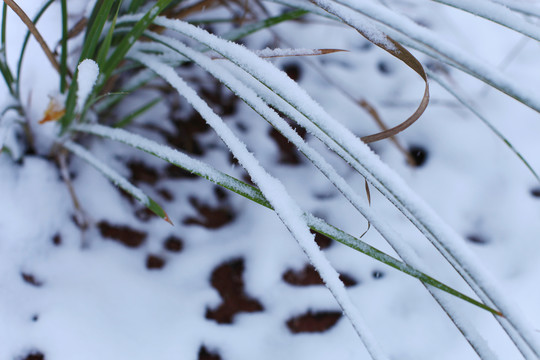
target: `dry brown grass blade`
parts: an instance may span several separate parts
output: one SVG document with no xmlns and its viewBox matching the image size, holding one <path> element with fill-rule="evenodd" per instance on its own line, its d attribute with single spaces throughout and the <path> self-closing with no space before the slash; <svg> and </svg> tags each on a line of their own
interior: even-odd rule
<svg viewBox="0 0 540 360">
<path fill-rule="evenodd" d="M 383 39 L 374 40 L 371 35 L 356 26 L 347 19 L 340 16 L 326 6 L 322 6 L 313 0 L 309 0 L 318 6 L 335 16 L 339 17 L 342 21 L 356 30 L 369 41 L 403 62 L 420 76 L 425 81 L 425 88 L 421 103 L 413 114 L 399 125 L 372 135 L 363 137 L 362 140 L 366 143 L 382 140 L 395 135 L 406 129 L 419 119 L 427 107 L 429 100 L 429 86 L 427 76 L 421 63 L 406 49 L 400 44 L 385 34 L 381 34 Z"/>
<path fill-rule="evenodd" d="M 426 73 L 420 63 L 411 53 L 398 43 L 392 39 L 386 36 L 386 39 L 395 47 L 393 48 L 380 43 L 375 43 L 375 44 L 403 62 L 418 74 L 425 81 L 425 88 L 421 103 L 413 114 L 403 122 L 394 127 L 369 136 L 362 137 L 362 140 L 366 143 L 370 143 L 391 137 L 406 129 L 419 119 L 426 109 L 429 102 L 429 86 Z M 369 40 L 369 37 L 364 34 L 359 30 L 358 31 Z"/>
<path fill-rule="evenodd" d="M 388 131 L 388 128 L 384 122 L 379 115 L 375 108 L 368 102 L 364 99 L 357 100 L 357 104 L 367 111 L 377 124 L 383 131 Z M 394 144 L 400 152 L 404 155 L 406 159 L 409 164 L 414 166 L 415 162 L 409 151 L 406 150 L 397 139 L 395 136 L 392 135 L 388 137 Z M 360 138 L 367 143 L 365 137 Z"/>
<path fill-rule="evenodd" d="M 203 11 L 203 10 L 212 8 L 220 4 L 218 0 L 203 0 L 194 4 L 180 9 L 176 8 L 171 9 L 165 12 L 163 15 L 170 18 L 181 19 L 193 14 Z"/>
<path fill-rule="evenodd" d="M 4 3 L 10 7 L 19 17 L 27 27 L 32 34 L 36 39 L 54 68 L 60 73 L 60 66 L 58 62 L 51 51 L 38 30 L 34 24 L 31 20 L 26 14 L 18 5 L 15 1 L 11 0 L 4 0 Z"/>
<path fill-rule="evenodd" d="M 85 30 L 88 23 L 88 18 L 84 17 L 83 17 L 68 31 L 67 38 L 68 40 L 74 38 Z"/>
<path fill-rule="evenodd" d="M 219 0 L 203 0 L 186 7 L 174 7 L 162 13 L 162 16 L 172 19 L 182 19 L 187 17 L 191 15 L 214 7 L 219 5 Z M 153 25 L 149 27 L 149 30 L 160 34 L 166 29 L 160 26 Z"/>
</svg>

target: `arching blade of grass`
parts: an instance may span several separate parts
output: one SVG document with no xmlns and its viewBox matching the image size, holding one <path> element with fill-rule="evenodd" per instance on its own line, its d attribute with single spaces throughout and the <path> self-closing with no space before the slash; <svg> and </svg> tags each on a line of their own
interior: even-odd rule
<svg viewBox="0 0 540 360">
<path fill-rule="evenodd" d="M 228 87 L 280 132 L 315 164 L 320 171 L 325 175 L 364 217 L 368 220 L 391 245 L 398 254 L 404 259 L 405 263 L 416 267 L 420 267 L 420 262 L 411 250 L 406 246 L 406 242 L 374 213 L 356 193 L 319 154 L 309 147 L 295 132 L 291 130 L 290 126 L 257 97 L 252 90 L 247 88 L 234 77 L 229 75 L 214 62 L 193 50 L 188 48 L 177 40 L 146 32 L 147 37 L 164 44 L 178 53 L 200 65 Z M 467 339 L 475 350 L 484 358 L 490 358 L 484 355 L 490 353 L 483 344 L 481 337 L 473 327 L 465 323 L 457 313 L 435 292 L 428 288 L 428 290 L 463 333 L 467 335 Z M 279 103 L 271 103 L 277 108 L 284 112 L 292 119 L 297 120 L 296 114 L 280 107 Z M 155 51 L 155 44 L 142 44 L 140 48 L 149 48 Z M 171 58 L 170 54 L 166 54 L 167 59 Z M 137 53 L 132 57 L 137 58 Z"/>
<path fill-rule="evenodd" d="M 525 21 L 520 17 L 515 14 L 506 7 L 490 1 L 484 0 L 465 1 L 447 0 L 431 0 L 439 3 L 451 6 L 456 8 L 484 18 L 506 27 L 538 41 L 540 41 L 540 28 L 532 23 Z"/>
<path fill-rule="evenodd" d="M 332 266 L 316 243 L 303 216 L 302 210 L 288 193 L 283 184 L 277 179 L 268 174 L 255 157 L 225 123 L 196 92 L 179 77 L 173 68 L 158 61 L 155 56 L 138 53 L 136 60 L 153 71 L 166 81 L 196 110 L 219 137 L 257 185 L 274 208 L 275 213 L 289 231 L 318 273 L 348 319 L 369 353 L 376 360 L 388 359 L 371 333 L 358 309 L 351 300 L 337 272 Z"/>
<path fill-rule="evenodd" d="M 248 24 L 232 30 L 226 33 L 222 37 L 225 39 L 233 41 L 239 39 L 243 38 L 249 35 L 259 31 L 263 29 L 269 28 L 283 22 L 297 19 L 303 16 L 309 12 L 299 9 L 285 12 L 281 15 L 268 18 L 254 23 Z"/>
<path fill-rule="evenodd" d="M 487 305 L 500 309 L 504 315 L 508 317 L 508 322 L 499 320 L 504 328 L 510 333 L 512 327 L 519 329 L 519 337 L 526 338 L 531 349 L 537 346 L 528 324 L 497 288 L 491 278 L 481 266 L 469 249 L 465 246 L 461 237 L 447 226 L 395 173 L 384 164 L 344 126 L 331 117 L 293 81 L 267 63 L 258 58 L 254 59 L 254 55 L 245 49 L 235 44 L 227 43 L 220 39 L 188 24 L 168 19 L 158 18 L 156 22 L 202 42 L 233 62 L 271 89 L 268 93 L 270 97 L 264 101 L 273 101 L 272 97 L 279 95 L 286 104 L 310 120 L 300 124 L 321 139 L 334 151 L 345 159 L 400 210 L 433 244 Z M 521 347 L 520 351 L 527 352 L 530 350 Z M 278 109 L 288 115 L 286 110 Z M 515 342 L 520 341 L 514 337 Z"/>
<path fill-rule="evenodd" d="M 335 8 L 339 6 L 345 6 L 348 12 L 352 11 L 357 12 L 382 24 L 396 31 L 391 36 L 398 41 L 404 43 L 430 55 L 423 46 L 415 46 L 415 42 L 422 44 L 440 55 L 440 59 L 452 66 L 464 71 L 491 86 L 512 97 L 530 108 L 540 112 L 540 97 L 533 91 L 517 84 L 499 71 L 480 60 L 456 47 L 430 30 L 415 23 L 410 19 L 374 2 L 357 2 L 349 0 L 338 0 L 334 1 L 322 0 L 313 0 L 318 4 Z M 413 39 L 412 43 L 406 39 Z"/>
<path fill-rule="evenodd" d="M 131 0 L 131 2 L 128 9 L 128 13 L 135 13 L 144 5 L 145 1 L 146 0 Z"/>
<path fill-rule="evenodd" d="M 507 320 L 497 316 L 497 320 L 512 340 L 521 353 L 526 357 L 533 356 L 540 357 L 540 347 L 525 319 L 516 312 L 515 308 L 508 303 L 502 292 L 493 286 L 487 287 L 489 277 L 485 271 L 476 265 L 476 261 L 468 250 L 459 245 L 459 237 L 455 234 L 429 209 L 414 204 L 415 195 L 407 190 L 399 189 L 390 190 L 391 179 L 381 177 L 382 174 L 375 175 L 376 180 L 381 186 L 377 188 L 390 199 L 394 199 L 394 203 L 431 242 L 467 282 L 483 302 L 501 309 Z M 313 0 L 318 4 L 334 15 L 339 16 L 341 11 L 349 20 L 350 14 L 347 9 L 353 9 L 384 23 L 383 18 L 389 27 L 405 25 L 409 31 L 423 33 L 417 24 L 373 3 L 353 3 L 348 0 L 336 0 L 340 3 L 347 5 L 347 8 L 341 8 L 328 0 Z M 430 45 L 435 44 L 435 48 L 439 45 L 433 34 Z M 518 93 L 525 95 L 521 88 L 514 88 Z M 447 50 L 452 48 L 445 45 L 439 48 Z M 526 105 L 531 106 L 534 102 L 525 101 Z M 372 169 L 366 169 L 370 174 Z M 482 69 L 484 65 L 477 65 Z M 353 26 L 348 19 L 348 24 Z M 534 110 L 540 111 L 540 107 Z"/>
<path fill-rule="evenodd" d="M 529 16 L 540 18 L 540 9 L 532 3 L 521 2 L 517 2 L 514 0 L 491 0 L 494 2 L 504 6 L 511 10 L 524 15 Z"/>
<path fill-rule="evenodd" d="M 150 101 L 134 111 L 113 125 L 113 127 L 119 128 L 124 127 L 128 125 L 136 118 L 149 110 L 157 104 L 162 100 L 161 98 L 157 98 Z"/>
<path fill-rule="evenodd" d="M 14 83 L 14 79 L 11 71 L 7 63 L 6 46 L 6 37 L 7 15 L 7 5 L 5 2 L 3 6 L 2 22 L 1 26 L 0 43 L 0 72 L 6 84 L 11 95 L 15 95 L 14 89 L 13 87 Z"/>
<path fill-rule="evenodd" d="M 18 98 L 20 95 L 20 86 L 21 70 L 24 56 L 27 46 L 29 40 L 32 33 L 28 30 L 24 38 L 19 56 L 17 67 L 16 76 L 16 93 Z M 41 17 L 49 7 L 56 0 L 48 0 L 39 10 L 31 21 L 36 25 Z M 62 64 L 61 70 L 63 66 Z"/>
<path fill-rule="evenodd" d="M 519 159 L 528 169 L 535 178 L 540 182 L 540 177 L 527 160 L 523 156 L 503 134 L 484 116 L 468 101 L 464 95 L 459 93 L 458 90 L 453 87 L 447 82 L 433 72 L 427 69 L 427 73 L 430 78 L 434 80 L 446 90 L 460 102 L 464 106 L 468 109 L 490 129 L 495 135 L 501 139 L 504 143 Z"/>
<path fill-rule="evenodd" d="M 73 130 L 120 142 L 151 154 L 187 171 L 197 175 L 230 190 L 259 204 L 273 210 L 272 206 L 259 189 L 222 172 L 199 160 L 190 157 L 183 153 L 169 147 L 121 129 L 117 129 L 95 124 L 78 124 L 73 126 Z M 453 295 L 490 312 L 499 315 L 498 311 L 483 304 L 448 286 L 405 263 L 396 259 L 359 239 L 339 229 L 328 224 L 323 220 L 305 212 L 304 216 L 310 228 L 381 262 L 416 278 L 429 285 Z"/>
<path fill-rule="evenodd" d="M 97 54 L 96 61 L 100 67 L 100 68 L 104 67 L 106 60 L 110 50 L 117 19 L 119 14 L 120 8 L 123 1 L 119 0 L 117 3 L 115 14 L 109 27 L 109 29 L 103 41 L 100 46 Z"/>
<path fill-rule="evenodd" d="M 68 25 L 68 21 L 67 0 L 61 0 L 61 9 L 62 31 L 61 46 L 60 69 L 60 92 L 63 94 L 65 91 L 67 85 L 66 81 L 67 69 L 67 55 Z"/>
<path fill-rule="evenodd" d="M 292 130 L 290 126 L 256 96 L 253 92 L 238 81 L 235 77 L 230 75 L 215 63 L 203 55 L 187 47 L 178 41 L 156 34 L 146 33 L 147 37 L 165 44 L 183 56 L 188 58 L 205 69 L 224 84 L 264 118 L 292 143 L 311 161 L 368 220 L 369 224 L 374 223 L 375 227 L 405 261 L 406 266 L 412 265 L 416 267 L 420 266 L 420 262 L 411 250 L 406 246 L 406 242 L 387 224 L 382 223 L 380 219 L 346 182 L 319 154 L 310 147 Z M 462 320 L 457 311 L 441 298 L 441 295 L 426 286 L 430 293 L 442 307 L 459 329 L 463 332 L 473 348 L 484 358 L 489 359 L 490 350 L 484 344 L 479 333 L 473 327 Z M 153 44 L 144 44 L 140 47 L 156 48 Z M 170 54 L 166 54 L 167 58 L 170 58 Z M 363 251 L 353 246 L 356 250 Z M 135 54 L 135 59 L 139 56 Z"/>
<path fill-rule="evenodd" d="M 165 211 L 152 199 L 141 190 L 132 184 L 114 170 L 95 157 L 94 155 L 79 145 L 70 141 L 67 141 L 61 145 L 71 152 L 76 155 L 95 168 L 114 184 L 131 195 L 155 214 L 172 225 L 172 223 Z"/>
<path fill-rule="evenodd" d="M 112 72 L 125 57 L 127 53 L 134 43 L 153 22 L 156 17 L 170 4 L 172 0 L 158 0 L 156 4 L 151 7 L 144 15 L 141 19 L 136 22 L 130 30 L 123 38 L 117 46 L 104 65 L 102 69 L 104 79 L 108 79 Z M 97 87 L 99 89 L 103 84 Z"/>
</svg>

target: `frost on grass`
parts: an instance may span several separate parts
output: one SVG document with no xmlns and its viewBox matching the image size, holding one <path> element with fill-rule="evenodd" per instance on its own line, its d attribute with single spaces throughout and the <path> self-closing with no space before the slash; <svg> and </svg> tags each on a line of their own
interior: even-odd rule
<svg viewBox="0 0 540 360">
<path fill-rule="evenodd" d="M 77 100 L 77 110 L 82 111 L 84 107 L 89 95 L 90 95 L 99 75 L 99 68 L 96 62 L 90 59 L 84 59 L 78 66 L 78 74 L 77 79 L 78 83 Z"/>
</svg>

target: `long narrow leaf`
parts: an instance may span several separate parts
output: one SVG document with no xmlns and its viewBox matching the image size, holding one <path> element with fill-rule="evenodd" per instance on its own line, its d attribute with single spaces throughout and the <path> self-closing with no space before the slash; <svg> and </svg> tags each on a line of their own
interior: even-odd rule
<svg viewBox="0 0 540 360">
<path fill-rule="evenodd" d="M 440 37 L 430 30 L 420 26 L 409 19 L 373 2 L 357 2 L 349 0 L 337 0 L 333 2 L 326 0 L 315 0 L 316 3 L 325 6 L 331 6 L 337 3 L 347 7 L 349 9 L 358 12 L 383 24 L 388 27 L 393 29 L 400 33 L 403 37 L 410 38 L 418 42 L 427 46 L 444 57 L 451 60 L 450 65 L 454 63 L 460 65 L 460 69 L 521 102 L 525 105 L 539 112 L 540 112 L 540 97 L 534 92 L 516 83 L 494 68 L 485 65 L 485 61 L 480 60 L 456 47 Z M 401 37 L 397 38 L 394 34 L 395 39 L 401 42 Z M 423 51 L 422 47 L 417 49 Z"/>
<path fill-rule="evenodd" d="M 188 48 L 176 40 L 166 38 L 160 35 L 147 33 L 148 37 L 163 43 L 203 67 L 228 87 L 264 118 L 268 121 L 313 162 L 319 169 L 345 196 L 375 227 L 401 257 L 405 259 L 405 263 L 419 267 L 420 262 L 406 246 L 406 242 L 386 224 L 382 223 L 369 207 L 365 205 L 355 192 L 318 153 L 314 152 L 290 127 L 287 123 L 271 110 L 256 96 L 251 96 L 248 89 L 232 76 L 226 76 L 226 72 L 219 69 L 207 58 Z M 471 326 L 464 327 L 464 321 L 460 321 L 461 317 L 454 311 L 449 308 L 446 302 L 441 299 L 440 295 L 428 289 L 428 290 L 443 307 L 450 317 L 467 337 L 474 349 L 482 356 L 487 359 L 491 358 L 489 348 L 485 345 L 477 331 Z M 154 47 L 150 44 L 143 47 Z M 290 118 L 295 119 L 294 114 Z"/>
<path fill-rule="evenodd" d="M 329 147 L 343 157 L 358 171 L 401 210 L 411 221 L 436 247 L 455 268 L 488 306 L 493 304 L 509 317 L 508 321 L 519 330 L 520 336 L 526 337 L 528 343 L 535 347 L 535 340 L 526 321 L 516 313 L 516 307 L 511 305 L 502 293 L 493 285 L 488 288 L 484 285 L 494 283 L 476 259 L 469 249 L 465 247 L 460 237 L 456 234 L 390 169 L 385 165 L 366 147 L 361 144 L 355 136 L 342 125 L 333 119 L 301 89 L 290 79 L 274 69 L 268 64 L 251 60 L 254 54 L 233 44 L 227 44 L 202 30 L 180 22 L 160 18 L 156 20 L 159 25 L 168 27 L 203 42 L 226 57 L 233 58 L 235 63 L 291 103 L 312 121 L 316 121 L 317 126 L 311 126 L 307 123 L 300 124 L 324 139 L 325 136 L 335 140 L 325 142 Z M 498 319 L 507 330 L 509 322 Z"/>
<path fill-rule="evenodd" d="M 168 222 L 172 225 L 172 223 L 165 211 L 153 199 L 148 196 L 141 190 L 132 184 L 114 170 L 95 157 L 94 155 L 79 145 L 70 141 L 65 141 L 62 146 L 88 163 L 95 168 L 114 184 L 131 195 L 146 207 L 158 216 Z"/>
<path fill-rule="evenodd" d="M 532 23 L 527 22 L 504 6 L 487 0 L 462 1 L 456 0 L 431 0 L 439 3 L 451 6 L 470 13 L 484 18 L 521 33 L 540 42 L 540 28 Z"/>
<path fill-rule="evenodd" d="M 190 157 L 179 151 L 127 131 L 94 124 L 80 124 L 74 126 L 72 130 L 91 134 L 123 143 L 146 152 L 164 160 L 173 165 L 197 175 L 234 192 L 261 205 L 273 210 L 272 206 L 264 196 L 262 192 L 257 188 L 222 172 L 199 160 Z M 327 223 L 323 220 L 315 217 L 308 212 L 303 215 L 310 227 L 310 228 L 383 263 L 418 279 L 429 285 L 453 295 L 495 314 L 501 314 L 495 310 L 477 302 L 466 295 L 444 284 L 430 276 L 400 261 L 355 237 Z"/>
<path fill-rule="evenodd" d="M 25 52 L 31 33 L 28 29 L 27 31 L 22 44 L 17 66 L 16 77 L 16 92 L 18 97 L 20 97 L 20 83 L 22 64 Z M 48 0 L 39 10 L 32 20 L 33 23 L 36 24 L 44 13 L 55 0 Z"/>
<path fill-rule="evenodd" d="M 434 80 L 446 90 L 453 96 L 463 105 L 468 109 L 490 129 L 496 136 L 500 138 L 503 142 L 519 159 L 528 169 L 535 178 L 540 182 L 540 177 L 527 160 L 523 156 L 503 134 L 483 115 L 468 101 L 466 99 L 464 95 L 459 93 L 457 89 L 453 88 L 449 83 L 445 81 L 433 72 L 427 69 L 427 73 L 430 78 Z"/>
</svg>

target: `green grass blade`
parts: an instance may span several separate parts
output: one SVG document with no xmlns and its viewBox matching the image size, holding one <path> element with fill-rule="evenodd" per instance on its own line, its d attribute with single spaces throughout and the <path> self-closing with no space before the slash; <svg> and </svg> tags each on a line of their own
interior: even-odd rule
<svg viewBox="0 0 540 360">
<path fill-rule="evenodd" d="M 63 95 L 66 89 L 67 60 L 67 55 L 68 25 L 68 21 L 67 0 L 61 0 L 61 7 L 62 29 L 61 47 L 60 70 L 60 91 Z"/>
<path fill-rule="evenodd" d="M 15 95 L 13 87 L 14 79 L 12 74 L 7 63 L 6 46 L 6 35 L 7 19 L 8 7 L 4 2 L 3 9 L 2 22 L 1 26 L 0 43 L 0 72 L 6 83 L 11 94 Z"/>
<path fill-rule="evenodd" d="M 156 98 L 145 104 L 128 115 L 113 125 L 113 127 L 117 128 L 121 128 L 126 126 L 130 124 L 133 120 L 152 108 L 162 100 L 161 98 Z"/>
<path fill-rule="evenodd" d="M 272 17 L 253 23 L 242 26 L 239 28 L 230 31 L 224 34 L 222 37 L 228 40 L 234 41 L 245 37 L 258 31 L 274 26 L 283 22 L 292 20 L 297 19 L 308 13 L 308 11 L 297 9 L 296 10 L 288 11 L 278 16 Z"/>
<path fill-rule="evenodd" d="M 540 183 L 540 177 L 527 160 L 523 156 L 503 134 L 484 116 L 472 105 L 467 101 L 463 95 L 458 93 L 456 89 L 452 88 L 449 84 L 433 72 L 427 69 L 427 73 L 430 78 L 434 80 L 446 90 L 453 96 L 463 105 L 468 109 L 486 125 L 499 139 L 503 141 L 506 146 L 512 151 L 527 168 L 536 179 Z"/>
<path fill-rule="evenodd" d="M 136 22 L 134 26 L 130 30 L 122 39 L 103 67 L 102 72 L 105 80 L 113 73 L 112 72 L 125 57 L 130 48 L 132 47 L 135 42 L 152 23 L 157 16 L 170 4 L 172 0 L 159 0 L 155 5 L 150 8 L 140 20 Z"/>
<path fill-rule="evenodd" d="M 117 20 L 122 2 L 122 0 L 118 1 L 116 11 L 114 17 L 110 26 L 107 34 L 99 48 L 97 56 L 96 61 L 100 68 L 104 66 L 106 59 L 110 49 Z"/>
<path fill-rule="evenodd" d="M 89 19 L 83 47 L 80 58 L 82 60 L 89 58 L 94 60 L 94 54 L 105 25 L 111 14 L 113 5 L 118 1 L 110 0 L 98 0 Z"/>
<path fill-rule="evenodd" d="M 101 36 L 106 22 L 111 14 L 111 9 L 116 1 L 110 0 L 98 0 L 95 4 L 87 26 L 87 30 L 79 62 L 85 59 L 94 59 L 94 54 L 98 45 L 99 40 Z M 73 80 L 69 88 L 65 105 L 65 114 L 60 121 L 61 125 L 61 133 L 64 133 L 73 121 L 75 117 L 76 97 L 78 86 L 76 81 Z M 77 68 L 75 71 L 74 78 L 77 78 Z"/>
<path fill-rule="evenodd" d="M 134 134 L 129 133 L 121 129 L 114 129 L 99 125 L 80 124 L 73 127 L 73 130 L 92 134 L 127 144 L 160 158 L 174 165 L 215 183 L 270 209 L 274 209 L 259 189 L 213 168 L 207 164 L 192 158 L 176 150 Z M 309 226 L 314 230 L 398 270 L 416 278 L 429 285 L 446 292 L 499 316 L 500 312 L 481 303 L 400 261 L 353 236 L 339 229 L 332 226 L 310 214 L 304 214 L 305 218 Z"/>
<path fill-rule="evenodd" d="M 20 90 L 20 81 L 22 65 L 23 60 L 26 48 L 31 35 L 30 31 L 28 29 L 27 31 L 22 44 L 17 66 L 16 77 L 16 92 L 19 97 Z M 32 20 L 35 25 L 44 13 L 55 0 L 48 0 L 40 9 Z"/>
<path fill-rule="evenodd" d="M 141 190 L 132 184 L 114 170 L 99 160 L 91 153 L 79 145 L 70 141 L 68 141 L 62 144 L 62 146 L 71 152 L 76 155 L 95 168 L 114 184 L 134 197 L 142 204 L 158 216 L 168 222 L 172 224 L 172 223 L 165 211 L 152 199 Z"/>
<path fill-rule="evenodd" d="M 135 13 L 145 4 L 146 0 L 132 0 L 130 4 L 128 9 L 128 13 Z"/>
</svg>

